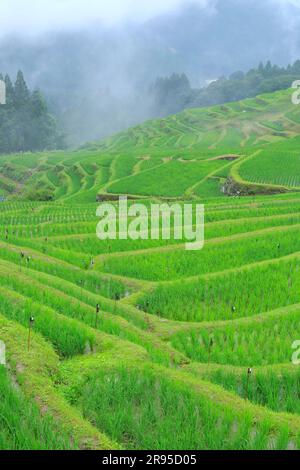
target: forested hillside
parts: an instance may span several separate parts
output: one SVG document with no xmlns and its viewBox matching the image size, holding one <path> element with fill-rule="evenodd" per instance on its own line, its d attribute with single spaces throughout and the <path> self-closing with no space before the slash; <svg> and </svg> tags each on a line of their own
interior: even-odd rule
<svg viewBox="0 0 300 470">
<path fill-rule="evenodd" d="M 161 116 L 165 116 L 179 112 L 187 108 L 196 108 L 209 106 L 254 97 L 260 94 L 267 93 L 289 88 L 294 81 L 300 78 L 300 60 L 298 60 L 285 68 L 273 65 L 268 60 L 266 64 L 260 63 L 257 68 L 252 68 L 247 73 L 240 70 L 233 73 L 227 77 L 224 76 L 212 81 L 205 87 L 198 89 L 193 89 L 188 78 L 185 74 L 172 74 L 171 76 L 158 78 L 152 86 L 151 90 L 154 106 L 154 114 Z"/>
<path fill-rule="evenodd" d="M 0 106 L 0 153 L 4 153 L 34 151 L 39 151 L 49 149 L 57 149 L 63 147 L 63 139 L 58 130 L 56 120 L 48 111 L 46 102 L 41 92 L 37 89 L 32 92 L 28 88 L 24 78 L 23 73 L 19 71 L 14 85 L 8 74 L 4 78 L 0 73 L 0 79 L 5 81 L 6 89 L 6 104 Z"/>
</svg>

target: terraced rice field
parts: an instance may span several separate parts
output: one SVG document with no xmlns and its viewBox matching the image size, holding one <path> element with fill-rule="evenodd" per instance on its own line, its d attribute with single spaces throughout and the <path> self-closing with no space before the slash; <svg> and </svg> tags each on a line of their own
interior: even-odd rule
<svg viewBox="0 0 300 470">
<path fill-rule="evenodd" d="M 53 200 L 73 204 L 82 204 L 95 202 L 97 195 L 126 194 L 143 197 L 186 198 L 204 198 L 219 197 L 226 178 L 233 172 L 248 182 L 281 186 L 294 189 L 299 187 L 297 172 L 299 161 L 298 153 L 300 126 L 300 110 L 291 103 L 291 89 L 238 102 L 204 109 L 190 109 L 162 120 L 149 121 L 103 141 L 88 144 L 80 151 L 0 156 L 0 197 L 46 201 Z"/>
<path fill-rule="evenodd" d="M 299 130 L 295 111 L 288 106 L 289 93 L 281 93 L 205 110 L 190 110 L 162 121 L 147 123 L 92 147 L 75 152 L 0 157 L 0 187 L 7 200 L 0 203 L 0 338 L 5 344 L 9 367 L 0 366 L 0 449 L 300 449 L 299 367 L 292 358 L 300 359 L 297 342 L 300 338 L 300 194 L 298 188 L 297 134 Z M 205 245 L 202 251 L 189 252 L 184 249 L 184 240 L 99 240 L 96 236 L 96 196 L 106 198 L 118 193 L 138 197 L 148 208 L 151 201 L 176 199 L 179 204 L 189 201 L 205 203 Z M 230 197 L 220 193 L 219 186 L 231 175 L 257 185 L 285 185 L 288 190 L 286 194 Z M 45 188 L 50 191 L 52 201 L 43 200 Z"/>
<path fill-rule="evenodd" d="M 299 170 L 300 164 L 299 139 L 294 140 L 294 149 L 288 150 L 280 150 L 284 147 L 278 145 L 274 147 L 272 146 L 258 155 L 245 161 L 240 168 L 240 174 L 243 179 L 252 182 L 263 184 L 271 184 L 298 189 L 300 188 L 300 177 Z"/>
<path fill-rule="evenodd" d="M 300 421 L 296 405 L 291 405 L 297 392 L 298 367 L 291 364 L 292 344 L 300 335 L 299 260 L 299 237 L 300 195 L 291 195 L 257 198 L 253 209 L 253 198 L 207 202 L 207 244 L 201 252 L 186 252 L 181 244 L 144 241 L 142 248 L 134 241 L 126 240 L 126 249 L 120 248 L 121 240 L 113 241 L 110 248 L 94 237 L 96 223 L 96 204 L 72 205 L 53 203 L 8 202 L 1 205 L 0 279 L 0 337 L 7 345 L 10 372 L 22 386 L 11 392 L 17 402 L 26 401 L 25 413 L 36 413 L 36 426 L 47 430 L 47 437 L 37 442 L 25 438 L 18 422 L 13 422 L 19 437 L 3 434 L 2 447 L 105 448 L 172 448 L 176 449 L 237 448 L 293 448 L 299 446 Z M 28 318 L 35 316 L 31 347 L 28 352 Z M 247 367 L 254 368 L 246 398 Z M 51 430 L 59 427 L 57 441 L 51 438 Z M 39 418 L 38 407 L 47 409 L 46 415 Z M 3 381 L 9 386 L 7 374 L 2 370 Z M 12 420 L 9 407 L 4 412 Z M 273 395 L 280 388 L 280 396 Z M 97 302 L 101 313 L 96 313 Z"/>
</svg>

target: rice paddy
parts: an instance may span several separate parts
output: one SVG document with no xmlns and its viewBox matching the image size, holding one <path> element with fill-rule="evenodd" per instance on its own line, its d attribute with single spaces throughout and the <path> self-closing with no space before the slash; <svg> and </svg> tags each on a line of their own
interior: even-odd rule
<svg viewBox="0 0 300 470">
<path fill-rule="evenodd" d="M 193 109 L 162 120 L 152 121 L 77 151 L 0 156 L 0 195 L 5 198 L 0 204 L 0 341 L 5 342 L 7 365 L 0 367 L 0 449 L 152 449 L 156 450 L 207 449 L 300 449 L 299 366 L 293 357 L 300 357 L 296 342 L 300 339 L 300 210 L 298 140 L 300 129 L 297 111 L 290 106 L 290 90 L 241 102 L 199 110 Z M 99 240 L 96 235 L 98 220 L 96 210 L 101 200 L 116 203 L 118 194 L 129 195 L 129 203 L 142 202 L 149 208 L 151 202 L 203 203 L 205 207 L 205 245 L 201 251 L 185 251 L 185 239 L 158 240 Z M 248 189 L 248 196 L 226 195 L 221 190 L 228 177 Z M 286 191 L 273 191 L 278 185 Z"/>
</svg>

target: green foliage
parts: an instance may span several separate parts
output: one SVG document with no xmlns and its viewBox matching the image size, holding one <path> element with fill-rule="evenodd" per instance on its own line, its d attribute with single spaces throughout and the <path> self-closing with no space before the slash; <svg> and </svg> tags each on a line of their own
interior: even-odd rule
<svg viewBox="0 0 300 470">
<path fill-rule="evenodd" d="M 51 341 L 54 346 L 63 357 L 68 357 L 78 354 L 82 354 L 92 349 L 95 341 L 93 335 L 83 326 L 74 321 L 68 319 L 56 314 L 52 309 L 42 306 L 38 303 L 13 293 L 7 289 L 7 296 L 1 288 L 0 295 L 2 313 L 8 318 L 16 321 L 24 326 L 29 328 L 29 319 L 34 316 L 35 322 L 34 329 L 43 334 L 43 336 Z"/>
<path fill-rule="evenodd" d="M 265 448 L 268 444 L 271 428 L 267 422 L 259 425 L 254 433 L 251 417 L 246 415 L 241 419 L 227 409 L 222 412 L 211 402 L 199 397 L 184 384 L 180 385 L 168 378 L 158 377 L 150 370 L 140 371 L 120 369 L 115 371 L 100 373 L 90 378 L 80 391 L 80 396 L 77 401 L 85 416 L 120 442 L 128 449 L 151 449 L 160 450 L 167 449 L 178 450 L 193 449 L 197 450 L 210 449 L 254 449 Z M 233 426 L 238 430 L 232 433 Z M 277 447 L 279 440 L 272 446 Z"/>
<path fill-rule="evenodd" d="M 0 186 L 2 194 L 11 199 L 1 203 L 0 220 L 0 339 L 5 341 L 10 366 L 26 398 L 22 405 L 5 403 L 0 413 L 6 420 L 0 431 L 0 448 L 64 447 L 64 440 L 52 440 L 52 427 L 45 443 L 42 430 L 40 442 L 36 443 L 36 419 L 27 425 L 27 405 L 34 397 L 41 411 L 53 416 L 53 425 L 72 435 L 80 448 L 173 449 L 276 449 L 299 448 L 299 375 L 291 363 L 293 342 L 299 338 L 299 306 L 300 302 L 299 257 L 300 192 L 227 198 L 220 191 L 226 178 L 247 179 L 249 186 L 280 183 L 296 190 L 298 170 L 297 148 L 300 129 L 296 110 L 290 103 L 290 90 L 206 109 L 194 109 L 163 120 L 147 122 L 107 140 L 92 150 L 33 153 L 0 156 Z M 184 250 L 184 240 L 97 240 L 97 200 L 118 202 L 118 193 L 146 195 L 147 199 L 140 199 L 149 210 L 151 202 L 173 197 L 179 205 L 191 200 L 205 203 L 205 244 L 203 250 L 194 253 Z M 20 75 L 17 84 L 18 106 L 23 107 L 32 97 Z M 36 114 L 45 109 L 37 93 L 34 97 Z M 272 81 L 273 70 L 270 64 L 259 71 Z M 29 316 L 35 316 L 28 352 Z M 243 80 L 242 74 L 235 74 L 230 80 Z M 249 383 L 248 367 L 255 367 Z M 24 440 L 23 424 L 29 430 Z M 12 425 L 19 440 L 13 440 Z"/>
<path fill-rule="evenodd" d="M 275 231 L 267 234 L 251 235 L 245 240 L 239 239 L 208 244 L 204 250 L 194 251 L 190 251 L 183 249 L 169 250 L 163 253 L 158 252 L 149 254 L 133 255 L 109 258 L 104 261 L 103 268 L 106 272 L 112 272 L 131 277 L 140 278 L 151 281 L 158 280 L 169 280 L 195 276 L 237 268 L 247 264 L 265 260 L 278 258 L 300 250 L 299 228 L 291 228 L 287 230 Z"/>
<path fill-rule="evenodd" d="M 11 381 L 4 367 L 0 365 L 0 450 L 67 450 L 76 447 L 71 445 L 71 439 L 65 435 L 55 424 L 52 418 L 48 415 L 42 417 L 37 406 L 25 398 L 22 393 Z"/>
<path fill-rule="evenodd" d="M 177 197 L 182 195 L 189 187 L 205 178 L 207 175 L 220 167 L 220 162 L 196 162 L 185 163 L 178 161 L 172 161 L 163 165 L 147 171 L 141 172 L 139 175 L 125 178 L 109 186 L 108 191 L 115 193 L 140 194 L 150 196 L 162 196 Z"/>
<path fill-rule="evenodd" d="M 254 157 L 245 161 L 241 166 L 239 172 L 241 176 L 244 180 L 262 184 L 272 184 L 284 186 L 292 188 L 300 188 L 300 157 L 298 152 L 296 149 L 298 145 L 298 140 L 295 144 L 295 148 L 294 152 L 290 151 L 278 151 L 274 148 L 269 149 Z"/>
<path fill-rule="evenodd" d="M 141 297 L 138 301 L 146 311 L 163 317 L 181 321 L 205 321 L 230 320 L 243 317 L 248 317 L 280 307 L 300 303 L 300 288 L 298 276 L 300 260 L 296 257 L 288 261 L 269 262 L 261 265 L 254 265 L 242 270 L 233 270 L 223 274 L 221 273 L 216 276 L 208 276 L 206 280 L 200 278 L 193 280 L 162 284 L 157 286 L 155 290 Z"/>
<path fill-rule="evenodd" d="M 300 376 L 299 368 L 295 368 L 294 372 L 283 371 L 278 373 L 269 370 L 254 373 L 249 381 L 246 372 L 242 375 L 227 371 L 218 370 L 210 375 L 210 380 L 221 385 L 228 390 L 230 390 L 244 398 L 246 396 L 253 402 L 267 407 L 278 412 L 284 412 L 300 414 L 300 402 L 299 398 Z"/>
<path fill-rule="evenodd" d="M 269 60 L 266 64 L 260 63 L 258 67 L 250 70 L 246 73 L 239 71 L 233 73 L 227 78 L 223 77 L 214 81 L 207 86 L 200 89 L 192 89 L 186 75 L 182 75 L 174 74 L 170 77 L 160 78 L 156 80 L 151 89 L 153 97 L 155 114 L 163 116 L 175 113 L 187 108 L 197 108 L 236 101 L 266 93 L 271 93 L 278 90 L 289 88 L 293 82 L 298 79 L 299 73 L 299 60 L 285 68 L 272 65 Z"/>
<path fill-rule="evenodd" d="M 153 106 L 159 113 L 159 115 L 167 115 L 176 113 L 185 108 L 190 101 L 192 93 L 192 90 L 188 79 L 185 74 L 180 75 L 173 73 L 170 77 L 162 78 L 158 78 L 152 86 L 150 91 L 153 97 Z"/>
<path fill-rule="evenodd" d="M 300 126 L 296 118 L 299 112 L 291 102 L 291 89 L 275 93 L 224 105 L 218 105 L 204 109 L 188 109 L 181 113 L 164 119 L 149 121 L 111 137 L 91 148 L 87 146 L 79 151 L 0 156 L 0 196 L 15 198 L 23 197 L 28 200 L 56 201 L 78 204 L 85 204 L 112 198 L 117 194 L 122 194 L 180 198 L 200 197 L 205 198 L 222 196 L 224 181 L 239 164 L 242 172 L 246 169 L 246 179 L 253 183 L 282 184 L 293 189 L 297 184 L 297 159 L 285 155 L 296 155 L 298 139 L 292 140 L 300 131 Z M 41 113 L 45 109 L 35 93 L 36 113 Z M 264 187 L 258 186 L 252 192 L 264 192 Z M 258 170 L 253 173 L 251 167 L 257 163 Z M 276 120 L 269 120 L 272 114 L 277 116 Z M 43 133 L 40 129 L 37 134 L 43 139 Z M 246 194 L 252 194 L 250 186 Z M 289 118 L 293 112 L 293 123 Z M 35 122 L 33 118 L 25 122 Z M 37 144 L 36 150 L 43 148 Z M 263 149 L 263 153 L 255 153 Z"/>
<path fill-rule="evenodd" d="M 295 339 L 299 337 L 299 309 L 284 310 L 282 315 L 269 313 L 258 319 L 254 317 L 243 322 L 225 322 L 219 326 L 212 323 L 211 328 L 195 328 L 177 333 L 172 337 L 172 345 L 193 360 L 203 363 L 210 363 L 249 367 L 282 364 L 291 364 L 293 350 L 292 345 Z"/>
<path fill-rule="evenodd" d="M 0 153 L 24 152 L 29 151 L 38 151 L 48 149 L 62 148 L 64 146 L 62 137 L 58 131 L 55 119 L 49 114 L 46 103 L 40 91 L 35 89 L 31 94 L 24 79 L 23 73 L 19 70 L 15 84 L 13 85 L 9 76 L 5 76 L 6 92 L 6 104 L 0 106 Z"/>
</svg>

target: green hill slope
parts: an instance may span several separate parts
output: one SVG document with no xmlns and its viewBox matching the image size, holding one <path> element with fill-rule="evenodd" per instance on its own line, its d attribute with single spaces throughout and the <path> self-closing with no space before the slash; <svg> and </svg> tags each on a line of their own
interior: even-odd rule
<svg viewBox="0 0 300 470">
<path fill-rule="evenodd" d="M 188 109 L 183 112 L 164 119 L 150 121 L 124 132 L 118 134 L 100 144 L 100 148 L 107 150 L 116 150 L 121 151 L 140 148 L 177 149 L 196 149 L 211 150 L 219 148 L 226 148 L 245 147 L 273 142 L 285 138 L 297 135 L 299 131 L 300 119 L 300 111 L 291 101 L 291 90 L 285 90 L 223 105 L 219 105 L 207 108 L 195 109 Z"/>
<path fill-rule="evenodd" d="M 299 182 L 294 176 L 300 161 L 291 156 L 297 152 L 298 140 L 292 141 L 300 132 L 300 108 L 291 103 L 291 90 L 260 96 L 256 98 L 203 109 L 189 109 L 179 114 L 160 120 L 148 121 L 141 125 L 118 134 L 102 142 L 91 144 L 75 152 L 61 152 L 34 154 L 20 154 L 13 156 L 0 156 L 0 195 L 8 197 L 20 197 L 33 200 L 58 200 L 71 203 L 95 202 L 98 193 L 129 194 L 138 196 L 187 197 L 193 196 L 203 197 L 220 196 L 220 189 L 235 163 L 231 158 L 242 157 L 246 160 L 240 167 L 242 179 L 255 183 L 282 185 L 297 189 Z M 260 150 L 264 151 L 248 162 L 245 158 Z M 281 163 L 288 140 L 292 142 L 286 150 L 290 154 Z"/>
</svg>

